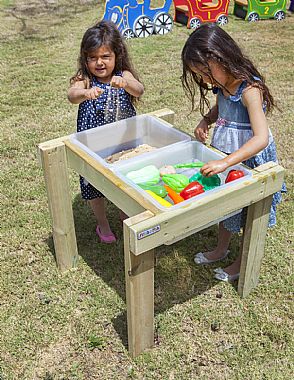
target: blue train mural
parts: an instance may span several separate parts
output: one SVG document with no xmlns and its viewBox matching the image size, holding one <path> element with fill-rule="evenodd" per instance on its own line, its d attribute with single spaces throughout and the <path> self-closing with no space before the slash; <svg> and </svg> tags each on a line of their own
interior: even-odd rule
<svg viewBox="0 0 294 380">
<path fill-rule="evenodd" d="M 160 8 L 155 8 L 151 7 L 151 0 L 106 0 L 105 6 L 105 10 L 103 18 L 105 20 L 109 20 L 115 23 L 123 36 L 127 39 L 138 37 L 143 38 L 147 37 L 153 34 L 165 35 L 171 31 L 173 26 L 173 17 L 168 12 L 171 6 L 172 0 L 163 0 L 163 6 Z"/>
</svg>

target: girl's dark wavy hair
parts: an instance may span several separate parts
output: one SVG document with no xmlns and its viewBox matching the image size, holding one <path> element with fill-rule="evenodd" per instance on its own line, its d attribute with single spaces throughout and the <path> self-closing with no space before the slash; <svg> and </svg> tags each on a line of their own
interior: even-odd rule
<svg viewBox="0 0 294 380">
<path fill-rule="evenodd" d="M 113 22 L 102 20 L 91 27 L 86 31 L 82 39 L 80 49 L 80 54 L 78 60 L 78 69 L 75 75 L 70 80 L 70 85 L 81 80 L 85 82 L 87 88 L 89 89 L 92 76 L 87 66 L 87 59 L 91 54 L 94 51 L 104 45 L 110 48 L 115 53 L 115 63 L 114 72 L 124 71 L 125 70 L 130 71 L 137 80 L 139 80 L 138 75 L 135 70 L 130 59 L 127 47 L 124 40 L 116 26 Z M 131 95 L 130 94 L 132 103 L 134 103 L 139 99 Z"/>
<path fill-rule="evenodd" d="M 237 79 L 246 80 L 249 85 L 259 88 L 262 93 L 267 112 L 270 112 L 275 105 L 274 100 L 268 88 L 265 84 L 264 78 L 256 68 L 249 58 L 246 57 L 233 39 L 221 28 L 215 24 L 210 23 L 206 23 L 191 33 L 183 48 L 181 58 L 182 56 L 183 73 L 181 77 L 182 84 L 186 94 L 192 103 L 192 112 L 195 108 L 195 100 L 196 90 L 199 86 L 200 94 L 199 108 L 203 117 L 205 112 L 205 106 L 210 109 L 210 103 L 207 97 L 208 91 L 213 89 L 203 82 L 202 77 L 191 70 L 191 67 L 201 66 L 205 67 L 210 77 L 211 81 L 217 82 L 213 77 L 208 65 L 208 61 L 214 61 L 221 65 L 225 71 Z M 260 80 L 253 79 L 257 76 Z M 219 85 L 220 89 L 223 86 Z"/>
</svg>

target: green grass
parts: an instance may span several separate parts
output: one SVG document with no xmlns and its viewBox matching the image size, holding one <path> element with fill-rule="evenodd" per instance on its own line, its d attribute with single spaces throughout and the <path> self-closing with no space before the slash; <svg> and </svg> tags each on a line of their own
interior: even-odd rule
<svg viewBox="0 0 294 380">
<path fill-rule="evenodd" d="M 77 269 L 61 275 L 56 268 L 45 187 L 36 152 L 36 144 L 75 132 L 77 107 L 68 103 L 66 96 L 69 79 L 75 72 L 80 40 L 86 28 L 102 15 L 103 7 L 95 1 L 35 1 L 1 1 L 0 62 L 1 158 L 1 227 L 0 326 L 0 379 L 84 380 L 135 379 L 209 379 L 291 380 L 293 376 L 293 185 L 293 45 L 294 17 L 289 15 L 285 22 L 265 21 L 252 25 L 231 15 L 226 30 L 235 38 L 258 65 L 283 112 L 274 111 L 269 120 L 277 145 L 280 162 L 287 170 L 286 177 L 288 192 L 278 210 L 278 225 L 268 233 L 259 286 L 245 299 L 240 299 L 234 286 L 213 281 L 212 268 L 199 268 L 193 265 L 193 253 L 213 246 L 216 241 L 216 228 L 212 227 L 173 245 L 159 247 L 156 252 L 157 263 L 155 271 L 156 346 L 135 359 L 128 357 L 127 346 L 122 232 L 116 207 L 110 204 L 108 210 L 112 227 L 119 238 L 117 245 L 109 247 L 98 244 L 94 231 L 96 221 L 80 198 L 77 175 L 70 172 L 70 179 L 79 252 L 81 256 Z M 191 134 L 200 117 L 197 111 L 189 115 L 190 105 L 183 93 L 179 78 L 181 74 L 180 53 L 189 31 L 178 24 L 168 36 L 130 40 L 129 47 L 134 62 L 146 89 L 138 110 L 143 113 L 166 107 L 176 111 L 175 126 Z M 237 235 L 232 242 L 233 256 L 237 254 L 239 241 Z"/>
</svg>

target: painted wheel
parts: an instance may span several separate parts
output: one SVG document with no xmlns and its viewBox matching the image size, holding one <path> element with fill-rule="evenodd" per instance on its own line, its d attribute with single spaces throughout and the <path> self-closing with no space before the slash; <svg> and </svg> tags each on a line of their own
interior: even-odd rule
<svg viewBox="0 0 294 380">
<path fill-rule="evenodd" d="M 225 15 L 220 15 L 217 19 L 217 24 L 221 26 L 223 26 L 227 24 L 228 22 L 228 17 Z"/>
<path fill-rule="evenodd" d="M 274 16 L 275 20 L 280 21 L 285 19 L 285 15 L 286 16 L 284 11 L 277 11 Z"/>
<path fill-rule="evenodd" d="M 122 35 L 125 39 L 129 40 L 128 39 L 134 38 L 136 37 L 134 31 L 133 33 L 132 29 L 128 28 L 122 31 Z"/>
<path fill-rule="evenodd" d="M 154 31 L 156 34 L 163 35 L 168 33 L 172 30 L 173 24 L 173 20 L 171 16 L 167 13 L 161 13 L 157 15 L 154 21 Z"/>
<path fill-rule="evenodd" d="M 195 17 L 196 18 L 192 18 L 190 21 L 190 28 L 195 29 L 199 28 L 201 24 L 201 23 L 200 19 L 199 19 Z"/>
<path fill-rule="evenodd" d="M 147 37 L 153 34 L 154 26 L 152 21 L 148 16 L 142 15 L 144 16 L 141 16 L 135 21 L 134 26 L 134 32 L 137 37 L 142 38 Z"/>
<path fill-rule="evenodd" d="M 253 12 L 249 14 L 248 18 L 248 22 L 256 22 L 260 20 L 258 19 L 260 19 L 258 14 L 255 12 Z"/>
</svg>

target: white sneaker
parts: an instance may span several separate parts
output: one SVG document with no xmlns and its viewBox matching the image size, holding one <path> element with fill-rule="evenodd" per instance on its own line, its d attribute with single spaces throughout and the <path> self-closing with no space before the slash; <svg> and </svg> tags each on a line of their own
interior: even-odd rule
<svg viewBox="0 0 294 380">
<path fill-rule="evenodd" d="M 230 250 L 227 250 L 224 256 L 220 258 L 216 259 L 209 259 L 201 252 L 197 253 L 194 257 L 194 261 L 197 265 L 201 265 L 210 264 L 219 261 L 223 260 L 227 257 L 230 252 Z"/>
<path fill-rule="evenodd" d="M 221 281 L 228 282 L 232 282 L 238 279 L 239 279 L 240 272 L 236 274 L 230 275 L 221 268 L 217 268 L 213 271 L 215 272 L 214 278 Z"/>
</svg>

